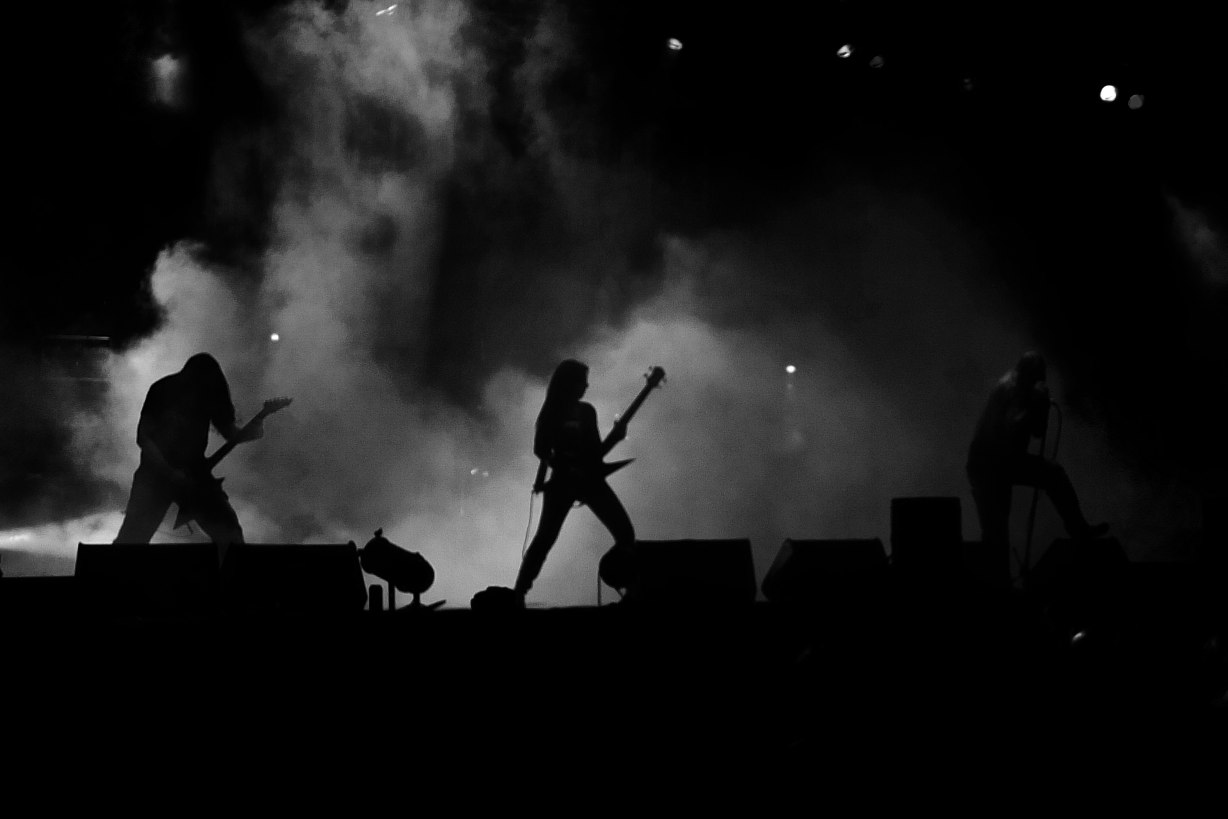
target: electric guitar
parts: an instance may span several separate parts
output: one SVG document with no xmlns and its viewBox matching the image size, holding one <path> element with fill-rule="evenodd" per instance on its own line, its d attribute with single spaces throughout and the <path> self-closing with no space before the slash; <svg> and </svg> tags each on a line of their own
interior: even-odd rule
<svg viewBox="0 0 1228 819">
<path fill-rule="evenodd" d="M 547 462 L 543 460 L 540 464 L 534 487 L 536 489 L 565 481 L 571 483 L 594 479 L 603 479 L 631 463 L 634 458 L 610 462 L 600 461 L 588 468 L 571 467 L 564 471 L 553 470 L 549 481 L 544 481 Z M 647 382 L 627 409 L 615 422 L 614 427 L 603 441 L 602 448 L 607 451 L 625 436 L 626 427 L 653 389 L 657 388 L 665 380 L 665 371 L 660 366 L 653 366 L 645 376 Z"/>
<path fill-rule="evenodd" d="M 207 489 L 215 489 L 223 482 L 224 478 L 214 478 L 211 473 L 214 467 L 226 457 L 243 438 L 243 433 L 265 418 L 283 409 L 292 403 L 292 398 L 283 397 L 266 400 L 261 410 L 241 429 L 235 440 L 227 441 L 206 459 L 204 466 L 198 478 Z M 191 499 L 184 498 L 179 504 L 179 509 L 173 528 L 179 528 L 196 518 Z M 192 494 L 199 496 L 206 490 L 201 490 Z"/>
</svg>

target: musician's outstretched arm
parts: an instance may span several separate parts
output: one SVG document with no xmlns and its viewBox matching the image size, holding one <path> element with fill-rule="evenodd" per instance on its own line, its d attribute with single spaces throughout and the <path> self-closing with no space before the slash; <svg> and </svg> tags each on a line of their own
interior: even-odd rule
<svg viewBox="0 0 1228 819">
<path fill-rule="evenodd" d="M 237 444 L 258 439 L 263 436 L 263 422 L 259 421 L 250 425 L 246 431 L 238 426 L 233 421 L 229 423 L 217 428 L 219 433 L 229 442 L 233 442 Z"/>
</svg>

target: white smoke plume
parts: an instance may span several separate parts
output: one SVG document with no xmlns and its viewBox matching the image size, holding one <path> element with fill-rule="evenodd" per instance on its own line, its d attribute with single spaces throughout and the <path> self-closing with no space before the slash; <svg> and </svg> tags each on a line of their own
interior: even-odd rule
<svg viewBox="0 0 1228 819">
<path fill-rule="evenodd" d="M 379 527 L 392 542 L 422 553 L 437 570 L 436 585 L 425 597 L 462 607 L 487 584 L 512 584 L 529 513 L 532 427 L 546 385 L 508 357 L 482 385 L 480 406 L 461 410 L 420 379 L 433 296 L 439 286 L 444 187 L 466 158 L 490 147 L 472 123 L 486 123 L 485 58 L 461 36 L 468 16 L 462 2 L 440 2 L 376 16 L 377 5 L 356 3 L 336 12 L 303 2 L 249 33 L 257 67 L 285 113 L 284 129 L 254 138 L 279 157 L 272 241 L 256 282 L 208 265 L 200 248 L 184 242 L 161 253 L 151 283 L 167 317 L 161 331 L 110 363 L 111 401 L 77 446 L 100 478 L 126 488 L 138 457 L 134 438 L 141 402 L 149 385 L 199 351 L 213 352 L 226 371 L 239 415 L 250 417 L 268 397 L 291 396 L 295 403 L 266 422 L 264 440 L 242 446 L 218 469 L 251 542 L 364 542 Z M 539 161 L 569 223 L 538 269 L 558 288 L 557 302 L 539 306 L 507 298 L 476 312 L 525 326 L 588 317 L 578 342 L 551 352 L 590 364 L 590 395 L 604 430 L 639 390 L 647 367 L 664 366 L 668 384 L 645 405 L 616 456 L 638 460 L 612 479 L 642 538 L 752 538 L 760 580 L 783 538 L 889 537 L 889 499 L 904 495 L 958 495 L 964 499 L 964 537 L 979 535 L 962 468 L 968 439 L 988 389 L 1031 343 L 988 274 L 999 261 L 985 236 L 944 209 L 936 194 L 865 183 L 853 169 L 830 169 L 827 188 L 755 228 L 657 236 L 662 278 L 628 313 L 615 311 L 620 244 L 651 217 L 652 179 L 635 162 L 603 163 L 566 148 L 568 125 L 548 113 L 539 86 L 568 49 L 565 25 L 549 17 L 539 24 L 517 76 L 532 122 L 529 155 Z M 595 603 L 597 561 L 610 540 L 589 511 L 576 509 L 529 600 L 536 605 Z M 1066 419 L 1068 467 L 1094 518 L 1124 515 L 1138 492 L 1080 419 Z M 113 538 L 119 509 L 85 522 L 8 536 L 24 544 Z M 489 160 L 491 191 L 514 190 L 509 162 Z M 1057 534 L 1047 510 L 1038 522 L 1038 545 Z M 1021 544 L 1027 504 L 1015 503 L 1015 543 Z M 157 540 L 182 539 L 164 523 Z"/>
</svg>

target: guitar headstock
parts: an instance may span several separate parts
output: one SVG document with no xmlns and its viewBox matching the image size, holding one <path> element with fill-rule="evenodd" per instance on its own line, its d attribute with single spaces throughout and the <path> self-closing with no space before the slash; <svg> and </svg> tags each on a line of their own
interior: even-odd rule
<svg viewBox="0 0 1228 819">
<path fill-rule="evenodd" d="M 279 397 L 265 400 L 261 413 L 264 416 L 270 415 L 288 406 L 292 403 L 293 399 L 289 397 Z"/>
<path fill-rule="evenodd" d="M 645 376 L 649 389 L 658 387 L 665 379 L 665 372 L 663 368 L 658 366 L 653 366 Z"/>
</svg>

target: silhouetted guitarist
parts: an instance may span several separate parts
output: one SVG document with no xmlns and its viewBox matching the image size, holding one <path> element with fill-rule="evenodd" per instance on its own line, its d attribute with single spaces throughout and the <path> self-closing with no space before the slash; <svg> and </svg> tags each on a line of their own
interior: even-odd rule
<svg viewBox="0 0 1228 819">
<path fill-rule="evenodd" d="M 557 366 L 548 385 L 546 397 L 537 420 L 533 452 L 541 460 L 533 491 L 544 493 L 543 508 L 537 531 L 527 550 L 519 570 L 514 590 L 521 598 L 532 587 L 569 511 L 577 501 L 589 507 L 615 538 L 615 548 L 631 546 L 635 540 L 634 528 L 621 502 L 606 482 L 606 476 L 630 462 L 603 463 L 604 456 L 626 436 L 626 426 L 650 390 L 659 384 L 665 373 L 659 368 L 653 368 L 648 384 L 604 440 L 600 437 L 595 408 L 581 399 L 588 388 L 588 366 L 569 358 Z M 550 481 L 545 480 L 547 467 L 550 471 Z"/>
<path fill-rule="evenodd" d="M 141 454 L 117 543 L 148 543 L 173 501 L 220 546 L 244 542 L 242 528 L 218 480 L 211 476 L 205 454 L 210 424 L 232 444 L 258 439 L 263 436 L 262 414 L 242 429 L 237 428 L 228 383 L 217 361 L 204 352 L 190 357 L 181 371 L 156 381 L 148 390 L 136 432 Z"/>
</svg>

